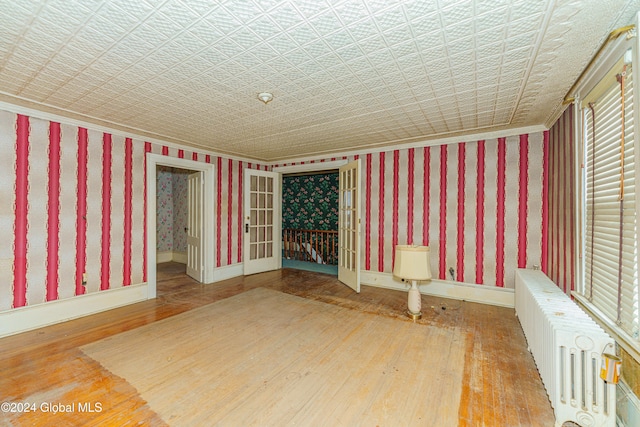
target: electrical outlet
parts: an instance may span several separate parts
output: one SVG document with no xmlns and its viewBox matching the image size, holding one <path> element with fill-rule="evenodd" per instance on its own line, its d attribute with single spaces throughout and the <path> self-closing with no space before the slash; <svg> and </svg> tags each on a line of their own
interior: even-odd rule
<svg viewBox="0 0 640 427">
<path fill-rule="evenodd" d="M 85 271 L 82 276 L 82 286 L 86 286 L 87 284 L 87 274 Z"/>
</svg>

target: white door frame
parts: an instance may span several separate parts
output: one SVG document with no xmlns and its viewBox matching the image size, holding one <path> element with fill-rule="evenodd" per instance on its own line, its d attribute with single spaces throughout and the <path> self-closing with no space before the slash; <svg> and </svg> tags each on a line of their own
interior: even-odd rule
<svg viewBox="0 0 640 427">
<path fill-rule="evenodd" d="M 187 225 L 186 230 L 187 258 L 186 273 L 200 283 L 204 283 L 204 260 L 202 252 L 203 246 L 203 223 L 204 219 L 203 212 L 204 188 L 203 171 L 197 171 L 189 174 L 188 178 L 187 203 Z"/>
<path fill-rule="evenodd" d="M 332 161 L 301 164 L 297 165 L 276 167 L 272 168 L 272 172 L 278 172 L 282 176 L 283 174 L 312 172 L 325 171 L 334 171 L 338 173 L 339 168 L 349 163 L 349 161 L 345 159 Z M 282 221 L 282 199 L 277 207 L 279 211 L 280 221 Z"/>
<path fill-rule="evenodd" d="M 214 164 L 194 161 L 187 159 L 176 158 L 152 153 L 146 153 L 146 192 L 147 208 L 146 212 L 147 228 L 147 251 L 146 255 L 147 269 L 147 299 L 152 299 L 156 297 L 157 278 L 156 265 L 156 204 L 157 178 L 156 166 L 163 166 L 173 167 L 203 172 L 204 192 L 203 199 L 203 250 L 202 255 L 204 262 L 204 284 L 213 282 L 214 265 L 212 261 L 215 257 L 214 234 L 215 230 L 214 221 L 215 215 L 214 190 Z"/>
<path fill-rule="evenodd" d="M 303 164 L 288 166 L 281 166 L 272 168 L 272 172 L 277 172 L 283 174 L 313 172 L 327 170 L 336 170 L 345 165 L 349 163 L 347 159 L 338 160 L 326 162 L 320 162 Z"/>
</svg>

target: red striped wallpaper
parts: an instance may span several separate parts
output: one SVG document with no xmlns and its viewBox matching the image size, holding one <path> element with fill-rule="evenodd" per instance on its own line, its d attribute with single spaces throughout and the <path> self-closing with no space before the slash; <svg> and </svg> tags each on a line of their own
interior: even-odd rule
<svg viewBox="0 0 640 427">
<path fill-rule="evenodd" d="M 415 148 L 408 149 L 408 179 L 407 192 L 408 190 L 407 199 L 408 199 L 407 206 L 407 219 L 408 229 L 407 233 L 408 235 L 407 244 L 414 244 L 414 233 L 413 229 L 414 223 L 413 217 L 414 213 L 414 197 L 415 185 L 414 181 L 415 177 L 415 157 Z"/>
<path fill-rule="evenodd" d="M 506 138 L 498 138 L 497 185 L 497 196 L 496 229 L 496 286 L 500 287 L 504 287 L 505 283 L 504 274 L 505 248 L 505 233 L 506 197 Z"/>
<path fill-rule="evenodd" d="M 526 260 L 527 244 L 526 240 L 527 234 L 527 216 L 528 194 L 526 190 L 528 186 L 528 135 L 520 135 L 520 159 L 519 163 L 520 167 L 519 174 L 519 195 L 518 218 L 518 268 L 526 268 Z"/>
<path fill-rule="evenodd" d="M 222 267 L 222 207 L 223 209 L 222 196 L 223 182 L 222 178 L 223 174 L 222 165 L 222 158 L 218 156 L 217 161 L 217 169 L 216 167 L 217 177 L 216 181 L 217 183 L 217 188 L 216 192 L 217 196 L 216 207 L 217 205 L 216 226 L 216 267 Z"/>
<path fill-rule="evenodd" d="M 433 277 L 451 281 L 449 269 L 453 268 L 455 281 L 513 288 L 516 269 L 520 266 L 540 265 L 546 226 L 543 222 L 543 182 L 544 132 L 532 134 L 438 146 L 397 150 L 366 155 L 363 162 L 362 182 L 364 196 L 361 208 L 363 240 L 362 265 L 365 270 L 392 273 L 394 244 L 422 243 L 430 246 Z"/>
<path fill-rule="evenodd" d="M 364 215 L 365 219 L 365 265 L 365 270 L 371 270 L 371 204 L 367 202 Z M 370 201 L 372 192 L 372 179 L 371 174 L 372 154 L 370 153 L 366 155 L 366 161 L 365 170 L 367 171 L 364 184 L 365 186 L 365 199 Z"/>
<path fill-rule="evenodd" d="M 393 183 L 392 228 L 392 247 L 395 247 L 398 243 L 399 212 L 399 174 L 400 176 L 399 167 L 399 156 L 400 154 L 398 150 L 393 152 Z M 395 262 L 395 251 L 392 251 L 392 269 Z"/>
<path fill-rule="evenodd" d="M 77 187 L 77 199 L 76 204 L 77 208 L 76 219 L 76 250 L 75 295 L 81 295 L 85 293 L 85 288 L 83 285 L 83 275 L 86 270 L 86 233 L 87 199 L 87 170 L 88 148 L 88 136 L 87 129 L 83 128 L 78 128 L 78 143 L 77 154 L 78 162 L 77 179 L 76 183 Z"/>
<path fill-rule="evenodd" d="M 385 226 L 384 222 L 385 216 L 385 189 L 386 185 L 385 172 L 386 168 L 385 159 L 385 152 L 381 152 L 379 155 L 379 163 L 378 168 L 379 172 L 378 193 L 378 268 L 378 272 L 385 272 L 384 260 L 385 246 L 384 236 L 385 234 Z"/>
<path fill-rule="evenodd" d="M 59 229 L 60 223 L 59 219 L 60 211 L 60 136 L 60 123 L 51 122 L 49 136 L 49 165 L 48 206 L 47 215 L 48 219 L 47 258 L 47 287 L 46 300 L 49 301 L 58 299 L 58 292 L 59 278 L 58 274 L 59 258 Z"/>
<path fill-rule="evenodd" d="M 0 111 L 0 195 L 3 202 L 0 206 L 0 240 L 13 242 L 0 248 L 0 274 L 11 285 L 0 289 L 0 311 L 145 282 L 147 278 L 146 251 L 146 169 L 145 154 L 149 152 L 216 164 L 216 225 L 217 265 L 222 266 L 242 262 L 242 179 L 244 167 L 266 169 L 264 164 L 252 164 L 147 142 L 3 111 Z"/>
<path fill-rule="evenodd" d="M 447 279 L 447 224 L 447 165 L 447 160 L 448 150 L 446 145 L 442 145 L 440 148 L 440 165 L 439 169 L 440 173 L 439 180 L 439 216 L 438 221 L 439 225 L 438 240 L 438 268 L 433 276 L 443 280 Z M 452 268 L 453 266 L 448 267 Z"/>
<path fill-rule="evenodd" d="M 111 167 L 112 159 L 111 155 L 112 147 L 112 134 L 105 133 L 103 137 L 102 176 L 102 228 L 101 267 L 101 276 L 100 289 L 105 290 L 110 288 L 110 284 L 111 238 L 111 198 L 112 172 Z"/>
<path fill-rule="evenodd" d="M 465 239 L 465 191 L 466 187 L 465 178 L 465 162 L 466 158 L 465 143 L 460 143 L 458 146 L 458 165 L 457 202 L 457 239 L 456 270 L 457 272 L 456 281 L 464 281 L 464 271 L 465 247 L 464 243 Z"/>
<path fill-rule="evenodd" d="M 124 248 L 123 253 L 124 257 L 123 276 L 123 286 L 131 285 L 131 265 L 132 243 L 132 212 L 133 190 L 133 143 L 131 138 L 125 138 L 125 145 L 124 180 Z"/>
<path fill-rule="evenodd" d="M 11 261 L 11 269 L 1 271 L 12 287 L 0 290 L 0 310 L 145 282 L 147 273 L 145 262 L 146 240 L 145 152 L 215 163 L 216 239 L 215 266 L 222 267 L 242 261 L 242 180 L 244 167 L 266 170 L 267 165 L 242 162 L 110 134 L 0 111 L 0 174 L 0 192 L 4 204 L 0 208 L 0 238 L 14 244 L 0 249 L 2 259 Z M 391 273 L 395 244 L 423 243 L 431 246 L 433 276 L 449 280 L 451 267 L 456 281 L 511 287 L 517 266 L 548 263 L 555 280 L 573 281 L 569 255 L 559 257 L 559 245 L 570 245 L 572 234 L 557 238 L 559 231 L 570 233 L 569 214 L 559 216 L 557 209 L 563 202 L 559 192 L 543 188 L 545 178 L 553 190 L 561 182 L 556 179 L 558 165 L 570 166 L 572 162 L 555 159 L 562 153 L 555 145 L 569 134 L 554 130 L 543 133 L 440 146 L 394 150 L 363 156 L 363 262 L 365 270 Z M 548 250 L 544 243 L 546 226 L 550 227 Z M 47 150 L 31 150 L 36 145 Z M 542 260 L 542 251 L 549 252 Z"/>
<path fill-rule="evenodd" d="M 423 148 L 423 171 L 422 182 L 423 186 L 422 209 L 422 245 L 426 246 L 430 245 L 429 241 L 430 233 L 429 235 L 430 199 L 430 154 L 431 150 L 429 146 L 428 147 Z"/>
<path fill-rule="evenodd" d="M 477 161 L 476 182 L 477 186 L 476 203 L 476 222 L 475 245 L 476 250 L 475 269 L 475 284 L 482 284 L 484 273 L 483 265 L 484 255 L 484 230 L 485 226 L 484 222 L 485 214 L 484 200 L 485 186 L 485 140 L 477 141 Z"/>
<path fill-rule="evenodd" d="M 544 168 L 544 179 L 547 183 L 544 188 L 543 199 L 544 204 L 543 215 L 543 222 L 548 225 L 548 235 L 543 236 L 542 248 L 543 252 L 542 269 L 554 282 L 568 294 L 575 289 L 576 238 L 575 233 L 576 210 L 575 201 L 575 190 L 577 183 L 575 175 L 575 145 L 572 128 L 574 113 L 574 106 L 570 105 L 549 131 L 545 133 L 544 151 L 545 155 Z"/>
<path fill-rule="evenodd" d="M 16 153 L 15 176 L 15 206 L 14 215 L 15 219 L 14 234 L 14 266 L 13 289 L 13 307 L 21 307 L 26 305 L 27 257 L 27 247 L 28 243 L 27 236 L 29 206 L 28 201 L 29 175 L 29 153 L 30 149 L 29 132 L 29 118 L 23 115 L 18 115 L 16 126 Z"/>
</svg>

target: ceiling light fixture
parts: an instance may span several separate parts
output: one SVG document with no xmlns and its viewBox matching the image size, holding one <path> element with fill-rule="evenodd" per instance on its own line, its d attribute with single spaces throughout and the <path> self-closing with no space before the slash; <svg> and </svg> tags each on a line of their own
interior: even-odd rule
<svg viewBox="0 0 640 427">
<path fill-rule="evenodd" d="M 268 104 L 273 98 L 273 96 L 272 94 L 267 92 L 262 92 L 264 93 L 259 93 L 257 96 L 259 100 L 263 102 L 264 104 Z"/>
</svg>

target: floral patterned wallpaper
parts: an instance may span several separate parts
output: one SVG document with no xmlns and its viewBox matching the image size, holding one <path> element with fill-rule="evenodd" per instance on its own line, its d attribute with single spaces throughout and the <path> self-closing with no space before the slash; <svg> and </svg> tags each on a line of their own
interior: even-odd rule
<svg viewBox="0 0 640 427">
<path fill-rule="evenodd" d="M 186 252 L 187 249 L 185 228 L 187 223 L 188 206 L 187 203 L 187 178 L 191 171 L 184 170 L 160 166 L 157 172 L 157 202 L 156 209 L 157 215 L 156 222 L 157 226 L 156 231 L 157 247 L 157 251 L 162 252 L 167 251 L 182 252 Z"/>
<path fill-rule="evenodd" d="M 173 251 L 173 188 L 171 168 L 165 167 L 158 167 L 156 176 L 157 178 L 156 224 L 156 232 L 157 252 Z"/>
<path fill-rule="evenodd" d="M 329 173 L 299 176 L 284 176 L 282 182 L 283 200 L 283 228 L 314 230 L 338 230 L 338 173 Z"/>
<path fill-rule="evenodd" d="M 176 252 L 187 252 L 187 232 L 185 231 L 188 221 L 188 201 L 187 197 L 188 177 L 192 172 L 178 169 L 175 169 L 172 177 L 173 191 L 173 250 Z"/>
</svg>

